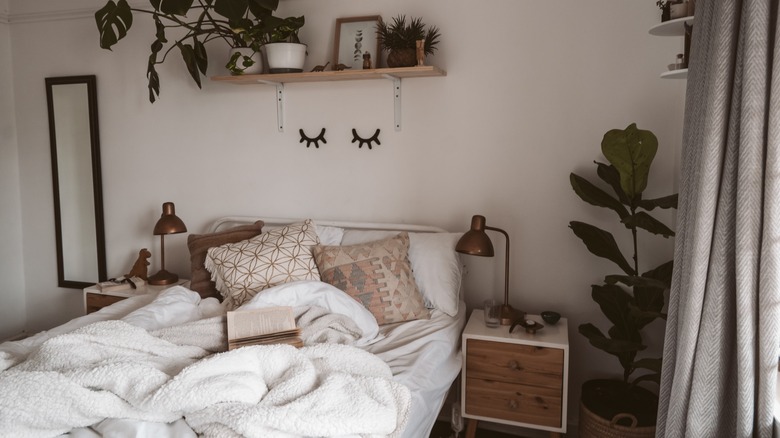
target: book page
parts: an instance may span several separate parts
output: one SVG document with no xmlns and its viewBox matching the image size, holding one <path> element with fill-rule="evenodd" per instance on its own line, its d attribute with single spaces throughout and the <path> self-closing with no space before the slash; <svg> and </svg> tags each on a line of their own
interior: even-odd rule
<svg viewBox="0 0 780 438">
<path fill-rule="evenodd" d="M 273 333 L 294 330 L 296 329 L 292 311 L 292 307 L 272 307 L 267 308 L 247 310 L 231 311 L 227 312 L 227 319 L 228 341 L 233 340 L 258 336 Z"/>
</svg>

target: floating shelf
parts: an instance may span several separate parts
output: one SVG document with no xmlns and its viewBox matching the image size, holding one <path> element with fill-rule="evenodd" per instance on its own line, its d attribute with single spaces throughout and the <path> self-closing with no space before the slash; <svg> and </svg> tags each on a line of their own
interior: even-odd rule
<svg viewBox="0 0 780 438">
<path fill-rule="evenodd" d="M 292 73 L 227 76 L 213 76 L 210 80 L 237 85 L 256 85 L 260 84 L 276 86 L 276 95 L 278 128 L 279 132 L 284 132 L 284 84 L 289 83 L 345 81 L 364 80 L 373 80 L 380 79 L 393 81 L 395 130 L 401 131 L 401 79 L 407 78 L 438 77 L 446 76 L 446 71 L 434 66 L 417 66 L 413 67 L 333 71 Z"/>
<path fill-rule="evenodd" d="M 665 72 L 661 73 L 660 77 L 666 79 L 687 79 L 688 69 L 687 68 L 683 69 L 678 69 Z"/>
<path fill-rule="evenodd" d="M 649 33 L 655 36 L 685 36 L 684 22 L 690 25 L 694 24 L 694 16 L 683 17 L 662 22 L 650 28 Z"/>
</svg>

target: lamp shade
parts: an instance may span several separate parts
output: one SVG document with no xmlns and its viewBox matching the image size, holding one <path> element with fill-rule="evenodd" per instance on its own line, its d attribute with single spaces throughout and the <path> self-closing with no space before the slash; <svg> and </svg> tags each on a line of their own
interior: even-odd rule
<svg viewBox="0 0 780 438">
<path fill-rule="evenodd" d="M 470 230 L 463 235 L 459 240 L 455 248 L 457 252 L 477 256 L 494 257 L 494 249 L 491 240 L 485 231 L 486 229 L 485 225 L 486 221 L 485 217 L 480 215 L 474 215 L 472 219 Z"/>
<path fill-rule="evenodd" d="M 163 211 L 160 218 L 155 225 L 153 233 L 155 235 L 162 235 L 182 233 L 188 231 L 182 220 L 175 214 L 175 207 L 173 202 L 165 202 L 162 207 Z"/>
</svg>

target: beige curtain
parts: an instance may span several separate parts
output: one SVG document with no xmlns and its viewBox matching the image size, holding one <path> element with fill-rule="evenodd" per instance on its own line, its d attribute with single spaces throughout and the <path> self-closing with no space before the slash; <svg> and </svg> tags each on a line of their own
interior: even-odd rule
<svg viewBox="0 0 780 438">
<path fill-rule="evenodd" d="M 777 26 L 778 0 L 697 0 L 687 90 L 675 263 L 665 340 L 657 437 L 772 437 L 775 388 L 779 349 L 780 223 L 780 60 Z"/>
</svg>

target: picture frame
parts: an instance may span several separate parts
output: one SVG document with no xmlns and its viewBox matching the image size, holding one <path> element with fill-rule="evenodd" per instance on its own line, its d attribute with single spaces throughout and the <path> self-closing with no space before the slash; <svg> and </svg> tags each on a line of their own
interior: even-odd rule
<svg viewBox="0 0 780 438">
<path fill-rule="evenodd" d="M 336 70 L 338 64 L 344 64 L 354 70 L 363 70 L 363 56 L 367 51 L 370 55 L 372 69 L 378 68 L 378 63 L 380 58 L 379 43 L 376 33 L 376 28 L 381 19 L 380 15 L 367 16 L 340 18 L 336 20 L 336 30 L 334 42 L 334 50 L 332 68 Z"/>
</svg>

